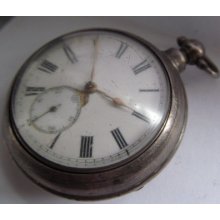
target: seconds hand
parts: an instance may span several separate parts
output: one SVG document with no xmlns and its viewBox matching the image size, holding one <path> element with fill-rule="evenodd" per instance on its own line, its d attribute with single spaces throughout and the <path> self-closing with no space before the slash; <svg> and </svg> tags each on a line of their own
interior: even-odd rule
<svg viewBox="0 0 220 220">
<path fill-rule="evenodd" d="M 36 117 L 32 119 L 31 119 L 29 124 L 32 125 L 30 124 L 36 121 L 45 115 L 49 113 L 56 112 L 57 110 L 61 105 L 62 104 L 59 104 L 55 106 L 51 106 L 47 111 Z"/>
</svg>

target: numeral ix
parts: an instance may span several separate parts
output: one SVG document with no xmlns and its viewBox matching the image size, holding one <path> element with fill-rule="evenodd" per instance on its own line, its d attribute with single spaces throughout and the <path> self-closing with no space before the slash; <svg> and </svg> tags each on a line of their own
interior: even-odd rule
<svg viewBox="0 0 220 220">
<path fill-rule="evenodd" d="M 26 87 L 25 97 L 26 96 L 28 96 L 37 95 L 43 92 L 45 89 L 44 87 Z"/>
</svg>

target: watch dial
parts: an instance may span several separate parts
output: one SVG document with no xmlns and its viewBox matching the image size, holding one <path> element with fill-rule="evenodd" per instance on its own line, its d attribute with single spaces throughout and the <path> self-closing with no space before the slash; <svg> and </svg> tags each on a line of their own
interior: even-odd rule
<svg viewBox="0 0 220 220">
<path fill-rule="evenodd" d="M 66 168 L 85 168 L 89 169 L 110 167 L 120 165 L 149 147 L 161 129 L 168 113 L 170 104 L 170 89 L 165 70 L 156 56 L 146 45 L 127 35 L 112 31 L 94 30 L 73 33 L 60 38 L 45 46 L 32 56 L 18 74 L 13 89 L 11 104 L 11 115 L 16 131 L 24 147 L 31 153 L 46 162 Z"/>
</svg>

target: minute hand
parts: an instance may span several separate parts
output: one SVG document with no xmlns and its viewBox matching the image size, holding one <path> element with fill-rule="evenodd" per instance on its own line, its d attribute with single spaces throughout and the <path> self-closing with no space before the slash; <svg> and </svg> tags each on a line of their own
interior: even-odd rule
<svg viewBox="0 0 220 220">
<path fill-rule="evenodd" d="M 90 80 L 92 83 L 94 81 L 95 73 L 95 68 L 97 60 L 98 54 L 98 36 L 94 41 L 94 56 L 92 68 Z"/>
</svg>

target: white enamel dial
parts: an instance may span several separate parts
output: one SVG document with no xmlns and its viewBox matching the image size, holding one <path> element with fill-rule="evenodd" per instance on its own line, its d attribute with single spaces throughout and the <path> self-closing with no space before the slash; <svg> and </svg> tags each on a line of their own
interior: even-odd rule
<svg viewBox="0 0 220 220">
<path fill-rule="evenodd" d="M 61 38 L 49 44 L 34 55 L 20 71 L 13 89 L 12 104 L 12 117 L 15 127 L 24 146 L 39 158 L 47 162 L 69 168 L 104 168 L 108 166 L 123 163 L 149 146 L 155 138 L 163 125 L 169 110 L 170 102 L 170 90 L 165 71 L 158 59 L 146 46 L 137 40 L 126 35 L 111 31 L 101 31 L 97 30 L 74 33 Z"/>
</svg>

